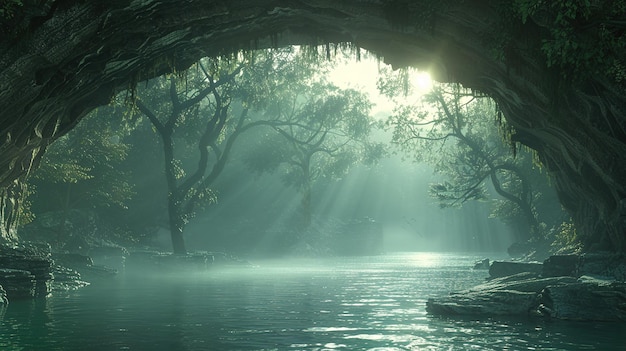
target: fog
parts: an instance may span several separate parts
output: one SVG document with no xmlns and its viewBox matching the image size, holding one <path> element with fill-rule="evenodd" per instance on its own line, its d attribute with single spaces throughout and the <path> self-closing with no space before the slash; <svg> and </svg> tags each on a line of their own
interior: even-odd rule
<svg viewBox="0 0 626 351">
<path fill-rule="evenodd" d="M 320 77 L 316 62 L 297 62 L 315 66 L 303 74 L 289 51 L 276 63 L 272 53 L 260 54 L 260 62 L 233 70 L 229 60 L 214 63 L 227 71 L 211 72 L 204 66 L 180 80 L 168 76 L 138 86 L 133 107 L 126 102 L 96 110 L 72 132 L 52 145 L 33 179 L 32 220 L 20 230 L 23 241 L 44 242 L 55 265 L 56 288 L 48 305 L 13 309 L 4 317 L 10 325 L 43 325 L 41 335 L 58 335 L 54 340 L 81 350 L 87 340 L 99 349 L 152 349 L 156 350 L 381 349 L 397 344 L 403 349 L 441 348 L 450 341 L 451 322 L 426 317 L 426 299 L 483 283 L 487 273 L 477 262 L 510 258 L 510 246 L 532 240 L 547 248 L 559 239 L 555 228 L 566 221 L 546 177 L 535 168 L 530 151 L 520 150 L 513 158 L 491 118 L 493 110 L 487 102 L 473 111 L 461 86 L 438 86 L 429 80 L 427 72 L 393 72 L 373 58 L 330 63 L 329 77 Z M 468 328 L 485 328 L 480 342 L 484 347 L 523 331 L 493 333 L 493 325 L 472 324 Z M 431 101 L 458 107 L 453 122 Z M 18 331 L 27 349 L 37 349 L 27 327 Z M 531 172 L 532 187 L 522 183 L 516 167 Z M 463 332 L 455 337 L 463 347 L 477 343 Z M 286 77 L 268 75 L 267 67 L 282 67 Z M 546 338 L 530 335 L 519 343 L 534 345 Z M 522 245 L 518 257 L 537 249 Z M 184 104 L 195 99 L 204 101 L 191 107 Z M 499 169 L 486 167 L 494 163 L 505 164 Z M 430 108 L 421 98 L 431 96 Z M 528 204 L 529 211 L 518 210 Z"/>
<path fill-rule="evenodd" d="M 510 230 L 497 219 L 490 217 L 489 203 L 471 203 L 461 208 L 450 208 L 442 209 L 428 193 L 429 184 L 438 179 L 430 166 L 403 161 L 397 158 L 389 158 L 372 168 L 359 167 L 351 171 L 344 179 L 316 185 L 313 192 L 313 211 L 317 222 L 347 223 L 357 221 L 372 221 L 380 224 L 382 237 L 380 252 L 413 251 L 445 251 L 504 252 L 513 241 Z M 257 179 L 244 179 L 237 182 L 236 191 L 224 192 L 218 202 L 190 223 L 187 230 L 189 246 L 199 250 L 235 251 L 245 255 L 269 255 L 277 244 L 276 232 L 282 230 L 301 201 L 297 191 L 287 188 L 272 176 L 264 176 Z M 168 232 L 163 231 L 159 242 L 165 249 L 170 248 Z M 242 248 L 242 241 L 252 245 Z"/>
<path fill-rule="evenodd" d="M 342 179 L 319 181 L 313 186 L 312 210 L 317 224 L 326 223 L 375 222 L 381 229 L 379 253 L 402 251 L 443 251 L 504 252 L 514 241 L 510 228 L 491 215 L 493 208 L 488 202 L 469 202 L 458 208 L 441 208 L 428 192 L 430 184 L 443 180 L 430 165 L 413 161 L 405 156 L 390 154 L 373 166 L 355 166 Z M 189 224 L 186 235 L 190 246 L 202 250 L 221 250 L 238 252 L 244 255 L 271 255 L 279 240 L 277 232 L 283 231 L 301 200 L 301 195 L 292 188 L 286 188 L 275 174 L 250 177 L 242 166 L 232 165 L 233 171 L 218 180 L 219 202 Z M 386 66 L 375 58 L 365 54 L 359 61 L 345 57 L 337 59 L 328 75 L 329 80 L 340 87 L 357 89 L 367 95 L 373 105 L 371 113 L 378 121 L 383 121 L 393 112 L 395 102 L 381 94 L 377 86 L 378 75 L 372 73 Z M 431 90 L 433 85 L 427 71 L 413 70 L 407 73 L 412 89 L 407 96 L 397 96 L 400 101 L 416 101 Z M 378 132 L 375 138 L 387 144 L 392 138 L 390 132 Z M 163 231 L 159 242 L 168 250 L 169 232 Z M 295 254 L 288 248 L 280 254 Z M 239 246 L 243 241 L 248 243 L 244 250 Z M 251 226 L 257 232 L 249 233 Z"/>
<path fill-rule="evenodd" d="M 137 86 L 136 110 L 129 109 L 123 94 L 114 105 L 96 110 L 72 133 L 53 144 L 34 179 L 38 190 L 32 201 L 35 220 L 23 230 L 25 237 L 41 240 L 47 231 L 56 233 L 55 249 L 88 254 L 93 242 L 175 253 L 202 251 L 223 253 L 245 258 L 288 257 L 326 257 L 348 255 L 372 255 L 403 251 L 480 252 L 505 252 L 514 242 L 526 240 L 531 230 L 521 224 L 521 212 L 496 203 L 502 199 L 484 177 L 495 170 L 483 170 L 485 154 L 502 158 L 497 162 L 517 162 L 523 167 L 534 168 L 527 153 L 519 152 L 515 160 L 498 135 L 480 135 L 498 127 L 483 121 L 457 129 L 486 149 L 469 151 L 458 140 L 431 147 L 425 142 L 443 140 L 437 133 L 449 127 L 437 114 L 437 106 L 425 104 L 424 96 L 438 91 L 451 99 L 454 89 L 431 81 L 427 71 L 409 70 L 395 72 L 371 55 L 363 54 L 359 62 L 350 54 L 340 55 L 333 61 L 311 61 L 298 56 L 299 48 L 272 53 L 264 51 L 252 64 L 242 57 L 242 64 L 229 76 L 218 70 L 208 80 L 206 67 L 223 65 L 223 70 L 233 69 L 229 61 L 204 62 L 176 85 L 165 76 Z M 561 214 L 550 209 L 555 203 L 554 190 L 545 185 L 541 193 L 520 194 L 542 210 L 538 220 L 550 229 Z M 512 194 L 521 188 L 510 174 L 501 174 L 501 187 Z M 450 193 L 434 194 L 432 184 L 444 184 L 446 192 L 457 191 L 454 207 L 445 202 Z M 176 111 L 181 101 L 190 101 L 203 92 L 207 94 L 193 109 Z M 71 230 L 87 224 L 71 223 L 73 215 L 77 221 L 94 222 L 88 236 Z M 202 86 L 219 78 L 224 90 L 207 89 Z M 411 136 L 398 121 L 422 130 Z M 180 102 L 173 104 L 166 88 L 170 85 Z M 263 79 L 274 96 L 254 85 Z M 487 104 L 482 119 L 489 120 L 490 108 Z M 477 168 L 480 175 L 458 173 Z M 274 69 L 270 76 L 259 62 Z M 547 185 L 547 177 L 531 175 Z M 473 118 L 470 110 L 457 112 Z M 462 182 L 477 177 L 472 186 Z M 410 144 L 422 137 L 424 144 Z M 70 173 L 60 176 L 58 170 L 66 170 Z M 436 159 L 437 154 L 445 154 L 447 158 Z M 464 107 L 471 99 L 463 96 Z M 291 111 L 281 109 L 291 104 Z M 69 156 L 64 150 L 73 148 Z"/>
</svg>

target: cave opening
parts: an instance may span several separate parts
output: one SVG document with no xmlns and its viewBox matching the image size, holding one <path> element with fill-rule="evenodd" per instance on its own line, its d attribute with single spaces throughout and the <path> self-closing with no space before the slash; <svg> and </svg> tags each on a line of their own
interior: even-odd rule
<svg viewBox="0 0 626 351">
<path fill-rule="evenodd" d="M 579 250 L 577 239 L 565 234 L 571 219 L 562 211 L 550 180 L 532 152 L 517 145 L 514 151 L 506 123 L 498 118 L 499 107 L 493 100 L 459 85 L 432 82 L 428 71 L 393 69 L 365 50 L 356 57 L 354 48 L 340 49 L 332 58 L 319 55 L 328 48 L 321 46 L 314 55 L 301 47 L 265 50 L 214 59 L 203 59 L 188 70 L 151 79 L 117 95 L 109 105 L 95 109 L 69 133 L 50 145 L 38 169 L 31 172 L 33 191 L 28 201 L 35 219 L 20 232 L 24 240 L 50 242 L 54 250 L 88 254 L 95 241 L 108 242 L 112 245 L 157 245 L 159 249 L 179 253 L 201 250 L 232 252 L 245 255 L 282 255 L 294 251 L 372 253 L 405 250 L 434 251 L 505 251 L 515 242 L 514 256 L 540 250 L 535 259 L 559 249 Z M 345 233 L 356 232 L 364 227 L 371 237 L 360 240 Z M 93 227 L 86 236 L 74 231 L 84 225 Z M 170 229 L 180 225 L 178 240 Z M 353 246 L 362 240 L 362 252 Z"/>
<path fill-rule="evenodd" d="M 525 349 L 530 347 L 620 349 L 624 317 L 626 230 L 626 46 L 624 1 L 460 1 L 404 0 L 55 1 L 11 0 L 0 3 L 0 300 L 0 347 L 27 349 L 180 349 L 273 349 L 486 348 Z M 339 80 L 342 73 L 376 82 L 365 90 Z M 366 64 L 373 55 L 373 65 L 354 72 L 333 60 L 345 52 L 352 65 Z M 471 315 L 467 318 L 432 318 L 428 315 Z M 580 320 L 592 326 L 581 333 Z M 264 260 L 280 256 L 292 258 L 284 261 Z"/>
<path fill-rule="evenodd" d="M 35 168 L 49 143 L 69 131 L 89 111 L 108 102 L 115 92 L 164 72 L 184 70 L 200 57 L 254 48 L 279 47 L 295 43 L 309 45 L 344 42 L 374 52 L 394 67 L 427 66 L 435 79 L 458 83 L 492 97 L 511 128 L 511 139 L 535 149 L 540 160 L 554 176 L 554 182 L 563 204 L 572 215 L 587 249 L 624 251 L 624 228 L 623 143 L 623 92 L 622 75 L 623 43 L 618 35 L 622 29 L 613 19 L 620 16 L 620 8 L 610 5 L 577 7 L 565 17 L 558 17 L 560 6 L 489 6 L 485 4 L 431 4 L 427 2 L 385 1 L 373 4 L 279 5 L 269 1 L 248 6 L 244 2 L 175 5 L 168 1 L 160 1 L 152 7 L 143 4 L 45 4 L 39 8 L 12 3 L 3 8 L 2 73 L 2 107 L 5 117 L 1 126 L 5 141 L 2 146 L 2 238 L 11 238 L 11 211 L 20 188 L 16 181 Z M 576 43 L 567 50 L 555 35 L 572 31 L 578 34 Z M 590 61 L 588 57 L 606 57 L 604 61 Z M 601 26 L 584 26 L 585 21 Z"/>
</svg>

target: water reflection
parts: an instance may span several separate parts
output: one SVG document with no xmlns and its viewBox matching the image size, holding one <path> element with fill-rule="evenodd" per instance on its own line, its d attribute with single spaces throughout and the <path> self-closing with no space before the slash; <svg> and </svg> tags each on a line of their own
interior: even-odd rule
<svg viewBox="0 0 626 351">
<path fill-rule="evenodd" d="M 322 350 L 587 350 L 591 349 L 622 350 L 622 341 L 617 339 L 626 332 L 623 325 L 557 322 L 553 323 L 527 319 L 521 320 L 459 318 L 451 319 L 426 316 L 425 307 L 426 298 L 481 282 L 485 273 L 471 269 L 475 256 L 418 255 L 407 254 L 392 256 L 291 262 L 287 265 L 268 262 L 255 269 L 234 269 L 185 274 L 162 272 L 153 275 L 127 273 L 109 281 L 100 282 L 74 293 L 39 300 L 12 302 L 1 319 L 0 350 Z"/>
<path fill-rule="evenodd" d="M 5 350 L 24 350 L 24 345 L 31 345 L 34 350 L 40 345 L 45 345 L 48 338 L 55 336 L 55 332 L 50 328 L 53 323 L 54 310 L 51 306 L 52 302 L 44 298 L 29 300 L 15 301 L 3 308 L 0 308 L 0 330 L 2 330 L 2 338 L 0 338 L 0 349 Z"/>
<path fill-rule="evenodd" d="M 429 252 L 417 252 L 408 257 L 409 263 L 415 266 L 424 268 L 429 267 L 442 266 L 446 264 L 445 257 L 440 254 Z"/>
</svg>

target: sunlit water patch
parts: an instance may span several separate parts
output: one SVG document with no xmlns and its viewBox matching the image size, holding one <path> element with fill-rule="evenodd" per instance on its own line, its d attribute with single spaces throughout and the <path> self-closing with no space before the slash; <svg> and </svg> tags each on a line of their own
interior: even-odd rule
<svg viewBox="0 0 626 351">
<path fill-rule="evenodd" d="M 626 326 L 617 324 L 549 322 L 528 319 L 440 318 L 427 316 L 424 305 L 428 298 L 468 287 L 483 281 L 486 272 L 471 269 L 473 263 L 486 255 L 414 254 L 404 253 L 384 256 L 276 262 L 262 262 L 255 268 L 220 269 L 194 273 L 158 272 L 154 274 L 124 273 L 111 280 L 96 283 L 77 292 L 56 295 L 44 300 L 12 302 L 0 316 L 0 350 L 380 350 L 623 350 Z"/>
</svg>

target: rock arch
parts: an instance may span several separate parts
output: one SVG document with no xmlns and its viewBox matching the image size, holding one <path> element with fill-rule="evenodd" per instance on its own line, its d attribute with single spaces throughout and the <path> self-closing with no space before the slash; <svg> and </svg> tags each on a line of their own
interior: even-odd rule
<svg viewBox="0 0 626 351">
<path fill-rule="evenodd" d="M 107 103 L 115 93 L 139 81 L 171 71 L 184 69 L 201 57 L 248 49 L 297 44 L 322 44 L 348 42 L 376 53 L 395 67 L 414 66 L 430 69 L 438 80 L 456 82 L 491 96 L 497 101 L 507 121 L 516 130 L 513 139 L 534 149 L 552 174 L 562 203 L 572 214 L 588 248 L 626 251 L 626 137 L 624 117 L 626 102 L 622 88 L 588 76 L 571 85 L 563 84 L 562 70 L 548 66 L 539 48 L 548 33 L 540 18 L 519 19 L 502 30 L 502 1 L 362 0 L 258 0 L 198 1 L 191 0 L 41 1 L 24 1 L 24 7 L 13 7 L 13 16 L 0 19 L 0 184 L 4 209 L 16 206 L 10 200 L 17 180 L 35 166 L 48 143 L 68 131 L 91 109 Z M 4 223 L 2 236 L 9 236 L 6 211 L 2 210 L 0 220 Z M 508 36 L 499 43 L 502 32 Z"/>
</svg>

